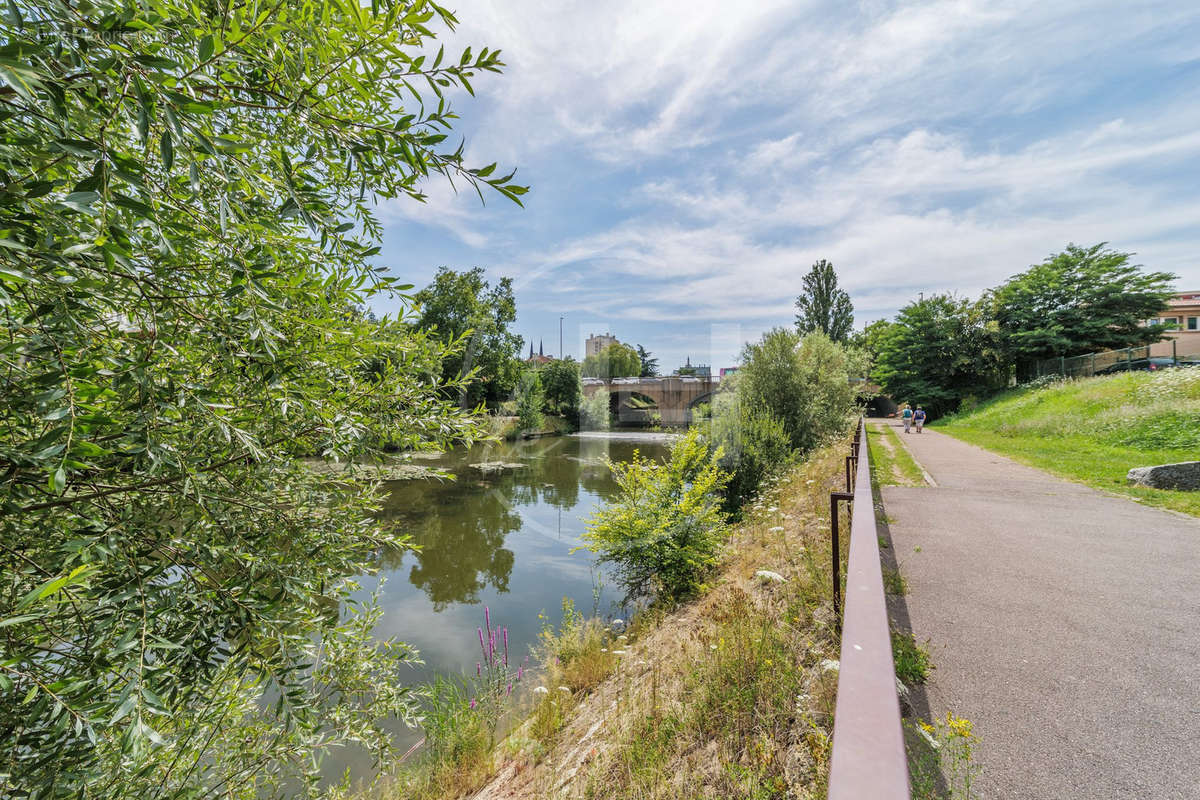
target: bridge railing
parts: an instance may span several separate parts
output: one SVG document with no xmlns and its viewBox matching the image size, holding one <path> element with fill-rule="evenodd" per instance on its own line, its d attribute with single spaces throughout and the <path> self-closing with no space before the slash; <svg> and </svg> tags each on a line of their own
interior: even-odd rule
<svg viewBox="0 0 1200 800">
<path fill-rule="evenodd" d="M 860 418 L 853 448 L 856 452 L 852 499 L 853 507 L 846 577 L 840 661 L 828 796 L 829 800 L 907 800 L 911 794 L 891 645 L 874 508 L 865 424 Z"/>
</svg>

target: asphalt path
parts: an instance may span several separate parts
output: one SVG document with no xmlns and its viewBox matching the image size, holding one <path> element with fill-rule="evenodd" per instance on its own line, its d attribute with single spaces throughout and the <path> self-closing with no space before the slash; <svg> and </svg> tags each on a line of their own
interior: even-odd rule
<svg viewBox="0 0 1200 800">
<path fill-rule="evenodd" d="M 917 639 L 930 641 L 935 667 L 925 693 L 929 713 L 942 718 L 948 710 L 971 720 L 978 738 L 976 762 L 982 770 L 974 787 L 981 798 L 1141 798 L 1200 799 L 1200 519 L 1148 507 L 1066 481 L 933 431 L 906 435 L 898 423 L 888 423 L 938 485 L 920 488 L 884 487 L 881 492 L 893 549 L 909 591 L 902 605 Z"/>
</svg>

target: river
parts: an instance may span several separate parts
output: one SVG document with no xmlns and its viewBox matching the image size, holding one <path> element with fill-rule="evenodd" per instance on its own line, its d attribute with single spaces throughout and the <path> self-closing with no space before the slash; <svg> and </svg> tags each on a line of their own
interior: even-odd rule
<svg viewBox="0 0 1200 800">
<path fill-rule="evenodd" d="M 512 443 L 489 443 L 452 451 L 415 462 L 455 473 L 457 480 L 423 479 L 390 482 L 381 517 L 410 536 L 419 549 L 385 557 L 380 575 L 361 579 L 363 597 L 384 581 L 380 599 L 384 614 L 376 630 L 380 638 L 397 637 L 419 649 L 424 664 L 404 677 L 414 684 L 429 681 L 436 673 L 473 673 L 480 656 L 476 629 L 483 624 L 484 605 L 490 608 L 492 623 L 509 628 L 510 647 L 523 656 L 536 644 L 541 611 L 557 626 L 564 597 L 570 598 L 582 612 L 619 613 L 620 592 L 595 571 L 593 555 L 586 551 L 570 552 L 581 545 L 588 516 L 616 491 L 607 461 L 629 461 L 636 448 L 645 457 L 661 460 L 668 452 L 671 435 L 613 432 L 542 438 Z M 350 752 L 335 753 L 329 766 L 339 771 L 348 765 L 358 774 L 365 764 Z M 487 476 L 469 465 L 485 461 L 523 465 Z"/>
</svg>

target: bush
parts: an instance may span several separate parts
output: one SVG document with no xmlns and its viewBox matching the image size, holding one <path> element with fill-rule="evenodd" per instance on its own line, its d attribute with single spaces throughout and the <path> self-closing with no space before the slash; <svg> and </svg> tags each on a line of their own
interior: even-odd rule
<svg viewBox="0 0 1200 800">
<path fill-rule="evenodd" d="M 730 392 L 718 396 L 714 402 L 711 426 L 711 440 L 722 448 L 721 466 L 731 473 L 725 495 L 727 509 L 736 509 L 756 495 L 760 486 L 766 477 L 789 463 L 792 451 L 789 438 L 783 424 L 767 410 L 742 404 L 737 393 Z"/>
<path fill-rule="evenodd" d="M 726 496 L 726 508 L 735 509 L 754 496 L 765 477 L 787 464 L 794 455 L 804 455 L 819 446 L 830 437 L 843 433 L 855 405 L 856 389 L 850 378 L 861 373 L 860 353 L 835 343 L 819 332 L 802 337 L 790 330 L 779 328 L 766 333 L 760 342 L 747 345 L 742 354 L 743 366 L 711 404 L 711 441 L 723 451 L 721 466 L 731 473 Z"/>
<path fill-rule="evenodd" d="M 570 417 L 577 414 L 582 396 L 580 380 L 580 365 L 570 357 L 549 362 L 540 371 L 542 385 L 544 389 L 546 406 L 551 411 Z"/>
<path fill-rule="evenodd" d="M 703 576 L 716 563 L 718 550 L 726 535 L 726 517 L 720 506 L 720 493 L 729 477 L 718 465 L 721 449 L 711 450 L 694 428 L 673 446 L 669 462 L 661 464 L 635 456 L 631 463 L 610 465 L 619 488 L 617 498 L 593 516 L 584 537 L 588 547 L 600 555 L 600 561 L 617 567 L 617 580 L 629 598 L 648 597 L 675 600 L 691 595 L 698 589 Z"/>
<path fill-rule="evenodd" d="M 610 426 L 610 403 L 608 391 L 602 389 L 589 396 L 585 396 L 580 406 L 580 427 L 584 430 L 607 430 Z"/>
<path fill-rule="evenodd" d="M 517 388 L 517 414 L 519 418 L 519 426 L 522 431 L 536 431 L 541 429 L 544 424 L 542 409 L 545 399 L 539 375 L 536 371 L 531 370 L 521 374 Z"/>
</svg>

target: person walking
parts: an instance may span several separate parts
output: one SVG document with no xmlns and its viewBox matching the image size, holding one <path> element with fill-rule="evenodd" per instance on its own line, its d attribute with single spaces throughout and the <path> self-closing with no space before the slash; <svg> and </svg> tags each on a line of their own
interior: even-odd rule
<svg viewBox="0 0 1200 800">
<path fill-rule="evenodd" d="M 902 412 L 903 425 L 905 434 L 910 433 L 910 429 L 913 421 L 913 417 L 914 413 L 911 407 L 906 403 Z"/>
<path fill-rule="evenodd" d="M 921 433 L 926 417 L 926 412 L 919 406 L 918 406 L 913 416 L 913 420 L 915 423 L 917 434 Z"/>
</svg>

